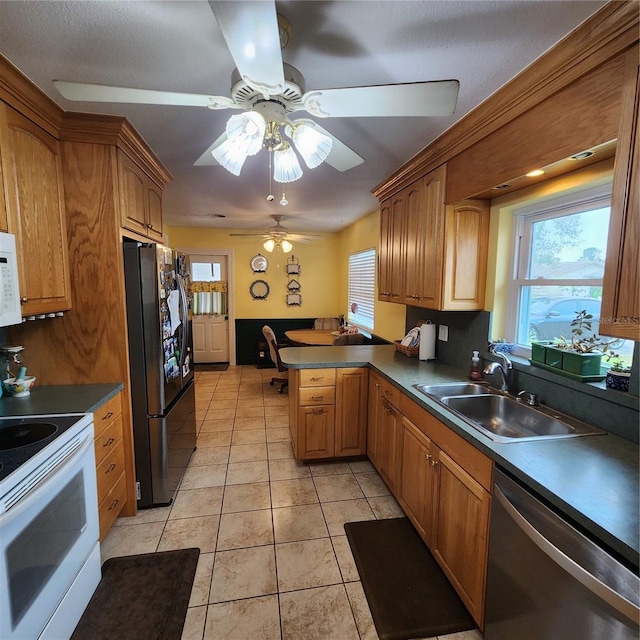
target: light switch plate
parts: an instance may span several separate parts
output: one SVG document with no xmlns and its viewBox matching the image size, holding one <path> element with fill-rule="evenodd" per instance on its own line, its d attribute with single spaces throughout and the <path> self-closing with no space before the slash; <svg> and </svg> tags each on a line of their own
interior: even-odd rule
<svg viewBox="0 0 640 640">
<path fill-rule="evenodd" d="M 447 342 L 448 340 L 448 326 L 446 325 L 439 325 L 438 330 L 438 339 L 441 341 Z"/>
</svg>

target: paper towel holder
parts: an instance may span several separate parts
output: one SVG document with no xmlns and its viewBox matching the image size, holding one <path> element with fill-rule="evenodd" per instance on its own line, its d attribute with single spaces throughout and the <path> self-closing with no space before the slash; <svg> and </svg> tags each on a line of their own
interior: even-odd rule
<svg viewBox="0 0 640 640">
<path fill-rule="evenodd" d="M 421 321 L 416 325 L 420 327 L 419 359 L 424 361 L 436 359 L 435 349 L 436 337 L 436 325 L 429 320 Z"/>
</svg>

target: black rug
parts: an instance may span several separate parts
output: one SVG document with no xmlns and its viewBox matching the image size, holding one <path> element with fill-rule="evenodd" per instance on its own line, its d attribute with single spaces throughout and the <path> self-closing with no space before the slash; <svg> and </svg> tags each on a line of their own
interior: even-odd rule
<svg viewBox="0 0 640 640">
<path fill-rule="evenodd" d="M 102 565 L 102 578 L 70 640 L 180 640 L 186 615 L 200 550 L 195 548 L 163 552 L 112 558 Z"/>
<path fill-rule="evenodd" d="M 346 533 L 380 640 L 402 640 L 437 636 L 474 629 L 477 625 L 407 517 L 348 523 L 344 525 Z"/>
<path fill-rule="evenodd" d="M 229 363 L 222 363 L 220 364 L 194 364 L 194 371 L 198 372 L 199 371 L 228 371 Z"/>
</svg>

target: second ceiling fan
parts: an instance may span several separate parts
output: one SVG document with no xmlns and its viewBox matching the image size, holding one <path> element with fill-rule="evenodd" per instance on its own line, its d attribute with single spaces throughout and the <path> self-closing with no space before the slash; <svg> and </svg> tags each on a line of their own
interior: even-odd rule
<svg viewBox="0 0 640 640">
<path fill-rule="evenodd" d="M 304 77 L 298 70 L 282 61 L 282 49 L 290 34 L 290 24 L 276 13 L 275 1 L 271 0 L 257 2 L 208 0 L 235 64 L 230 97 L 129 88 L 55 80 L 54 84 L 60 93 L 69 100 L 91 102 L 129 103 L 207 107 L 213 109 L 236 109 L 242 112 L 230 117 L 224 132 L 194 164 L 199 165 L 220 164 L 235 175 L 239 175 L 246 157 L 257 154 L 262 148 L 268 149 L 273 179 L 284 184 L 301 178 L 302 172 L 295 149 L 309 169 L 325 162 L 339 171 L 346 171 L 364 162 L 363 158 L 312 119 L 290 117 L 294 113 L 305 111 L 316 118 L 438 116 L 451 115 L 455 110 L 459 86 L 458 80 L 446 80 L 305 91 Z"/>
</svg>

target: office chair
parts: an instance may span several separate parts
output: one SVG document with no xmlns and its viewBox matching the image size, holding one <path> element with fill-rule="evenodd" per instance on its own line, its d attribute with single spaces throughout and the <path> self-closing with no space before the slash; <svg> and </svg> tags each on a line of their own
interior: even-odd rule
<svg viewBox="0 0 640 640">
<path fill-rule="evenodd" d="M 329 330 L 334 331 L 338 330 L 339 326 L 339 322 L 337 318 L 317 318 L 314 322 L 314 329 L 319 330 Z"/>
<path fill-rule="evenodd" d="M 279 355 L 279 349 L 275 335 L 272 329 L 267 325 L 263 325 L 262 332 L 269 347 L 270 358 L 276 366 L 279 373 L 284 373 L 284 377 L 273 377 L 270 382 L 271 387 L 276 383 L 280 383 L 279 393 L 283 393 L 288 386 L 288 369 L 283 365 Z"/>
</svg>

